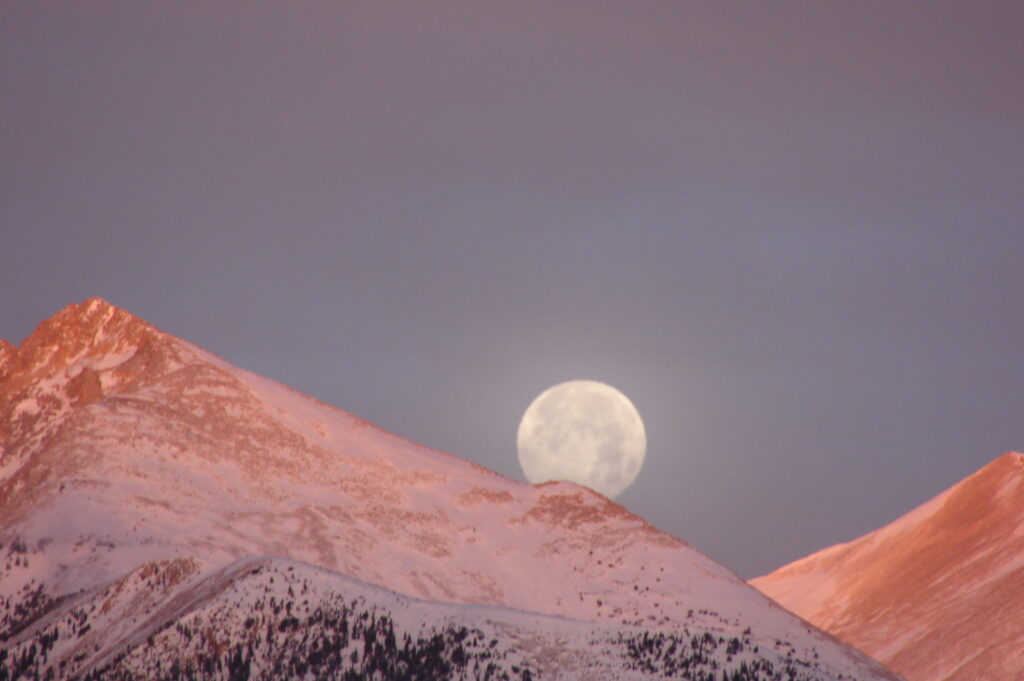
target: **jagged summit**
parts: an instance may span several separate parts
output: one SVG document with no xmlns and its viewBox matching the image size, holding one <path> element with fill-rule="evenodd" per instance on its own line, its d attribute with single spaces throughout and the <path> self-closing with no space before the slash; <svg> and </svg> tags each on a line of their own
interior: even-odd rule
<svg viewBox="0 0 1024 681">
<path fill-rule="evenodd" d="M 854 541 L 826 549 L 752 581 L 755 586 L 790 609 L 847 642 L 869 652 L 912 679 L 935 681 L 942 679 L 1013 678 L 1024 666 L 1021 643 L 1024 639 L 1024 454 L 1008 452 L 931 500 L 888 525 Z"/>
<path fill-rule="evenodd" d="M 70 304 L 50 318 L 42 322 L 16 349 L 16 362 L 21 367 L 32 365 L 54 368 L 72 361 L 83 354 L 106 355 L 115 355 L 142 344 L 162 333 L 153 326 L 132 314 L 109 303 L 103 299 L 94 297 L 77 304 Z"/>
<path fill-rule="evenodd" d="M 155 381 L 173 365 L 179 364 L 187 350 L 180 340 L 161 331 L 138 317 L 99 298 L 91 298 L 81 303 L 69 305 L 42 323 L 16 347 L 7 342 L 0 349 L 0 463 L 8 450 L 15 447 L 27 437 L 71 415 L 72 408 L 90 404 L 103 397 L 139 387 L 141 383 Z"/>
<path fill-rule="evenodd" d="M 172 338 L 147 322 L 99 298 L 91 298 L 79 304 L 70 304 L 52 317 L 44 321 L 17 347 L 5 342 L 5 347 L 0 347 L 0 403 L 30 383 L 68 371 L 76 372 L 85 367 L 94 372 L 106 368 L 156 342 L 167 342 Z M 93 383 L 92 377 L 83 377 L 86 382 Z"/>
</svg>

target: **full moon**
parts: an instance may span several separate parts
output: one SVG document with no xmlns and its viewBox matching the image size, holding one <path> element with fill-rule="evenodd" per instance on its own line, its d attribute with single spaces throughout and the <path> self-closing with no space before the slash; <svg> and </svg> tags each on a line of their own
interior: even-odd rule
<svg viewBox="0 0 1024 681">
<path fill-rule="evenodd" d="M 636 408 L 626 396 L 612 386 L 592 380 L 575 380 L 553 386 L 536 397 L 524 413 L 517 432 L 518 458 L 525 475 L 531 483 L 566 480 L 584 485 L 610 498 L 616 497 L 634 481 L 644 461 L 646 449 L 646 437 L 643 422 Z"/>
</svg>

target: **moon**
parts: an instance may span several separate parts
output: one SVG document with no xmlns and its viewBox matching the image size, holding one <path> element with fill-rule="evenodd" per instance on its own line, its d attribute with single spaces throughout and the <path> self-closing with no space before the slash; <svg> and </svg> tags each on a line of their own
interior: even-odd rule
<svg viewBox="0 0 1024 681">
<path fill-rule="evenodd" d="M 614 498 L 632 484 L 641 469 L 646 454 L 646 436 L 643 422 L 637 409 L 625 395 L 610 385 L 593 380 L 574 380 L 555 385 L 537 396 L 526 410 L 517 431 L 518 458 L 526 478 L 534 484 L 554 480 L 567 480 L 584 485 L 610 498 Z"/>
</svg>

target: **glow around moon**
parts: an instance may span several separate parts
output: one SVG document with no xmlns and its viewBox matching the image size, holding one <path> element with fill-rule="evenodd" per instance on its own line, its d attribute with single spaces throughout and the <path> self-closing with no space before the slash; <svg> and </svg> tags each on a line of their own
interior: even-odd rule
<svg viewBox="0 0 1024 681">
<path fill-rule="evenodd" d="M 541 393 L 529 406 L 523 416 L 517 432 L 518 458 L 528 481 L 538 483 L 554 480 L 569 480 L 586 486 L 610 498 L 618 495 L 634 481 L 642 466 L 646 451 L 646 437 L 643 422 L 636 408 L 624 394 L 607 384 L 588 380 L 575 380 L 556 385 Z"/>
</svg>

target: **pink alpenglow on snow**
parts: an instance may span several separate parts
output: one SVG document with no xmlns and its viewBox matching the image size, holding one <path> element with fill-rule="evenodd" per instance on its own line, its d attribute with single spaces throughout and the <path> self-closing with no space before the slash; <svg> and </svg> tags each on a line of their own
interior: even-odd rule
<svg viewBox="0 0 1024 681">
<path fill-rule="evenodd" d="M 397 436 L 273 381 L 251 374 L 102 300 L 92 299 L 45 320 L 18 348 L 0 345 L 0 534 L 5 560 L 0 563 L 0 631 L 9 652 L 0 664 L 28 678 L 157 678 L 172 668 L 200 679 L 228 673 L 259 678 L 313 674 L 337 678 L 347 671 L 395 679 L 428 668 L 439 677 L 481 678 L 490 664 L 502 678 L 660 678 L 684 672 L 787 674 L 796 679 L 896 679 L 883 667 L 785 611 L 723 566 L 596 493 L 572 483 L 523 484 Z"/>
</svg>

